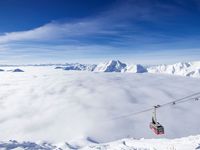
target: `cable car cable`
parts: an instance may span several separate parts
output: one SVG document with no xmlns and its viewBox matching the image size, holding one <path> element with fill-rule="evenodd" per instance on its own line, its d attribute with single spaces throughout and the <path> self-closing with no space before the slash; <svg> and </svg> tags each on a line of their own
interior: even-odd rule
<svg viewBox="0 0 200 150">
<path fill-rule="evenodd" d="M 164 107 L 166 105 L 173 104 L 173 102 L 177 103 L 178 102 L 191 97 L 194 96 L 200 95 L 200 92 L 199 92 L 192 94 L 188 96 L 178 99 L 176 99 L 173 101 L 160 105 L 162 107 Z"/>
<path fill-rule="evenodd" d="M 192 94 L 188 96 L 178 99 L 176 99 L 173 101 L 159 105 L 157 105 L 152 108 L 152 107 L 147 109 L 141 110 L 143 111 L 134 112 L 126 114 L 112 118 L 111 120 L 115 120 L 128 117 L 140 114 L 146 112 L 151 111 L 155 108 L 154 107 L 158 108 L 156 109 L 170 105 L 175 105 L 189 101 L 194 100 L 199 100 L 200 98 L 200 92 L 198 92 L 193 94 Z"/>
<path fill-rule="evenodd" d="M 140 111 L 127 114 L 126 114 L 112 118 L 111 120 L 117 120 L 123 118 L 125 118 L 131 116 L 137 115 L 145 112 L 148 112 L 154 109 L 152 108 L 148 108 L 150 109 L 147 109 Z"/>
</svg>

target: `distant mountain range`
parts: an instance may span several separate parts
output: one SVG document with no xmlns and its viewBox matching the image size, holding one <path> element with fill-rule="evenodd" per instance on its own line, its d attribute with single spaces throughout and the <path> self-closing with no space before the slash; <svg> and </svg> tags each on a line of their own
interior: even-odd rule
<svg viewBox="0 0 200 150">
<path fill-rule="evenodd" d="M 148 66 L 144 66 L 140 64 L 135 64 L 129 65 L 122 62 L 118 60 L 110 60 L 110 61 L 98 64 L 99 65 L 91 65 L 75 63 L 73 64 L 67 64 L 64 66 L 56 67 L 58 68 L 66 70 L 76 70 L 85 71 L 104 72 L 118 72 L 137 73 L 144 73 L 146 72 L 151 73 L 168 74 L 184 76 L 195 77 L 200 77 L 200 61 L 192 62 L 179 63 L 168 65 L 164 64 L 162 65 Z"/>
<path fill-rule="evenodd" d="M 200 77 L 200 61 L 192 62 L 182 62 L 174 64 L 168 65 L 165 64 L 161 65 L 150 66 L 146 66 L 139 64 L 135 64 L 129 65 L 122 62 L 118 60 L 110 60 L 110 61 L 98 64 L 99 65 L 93 64 L 85 64 L 75 63 L 55 64 L 46 64 L 26 65 L 0 65 L 0 67 L 7 67 L 26 66 L 55 66 L 55 69 L 71 70 L 84 71 L 103 72 L 120 72 L 125 73 L 123 72 L 132 73 L 143 73 L 147 72 L 149 73 L 168 74 L 184 76 L 195 77 Z M 4 71 L 2 70 L 0 69 L 0 71 Z"/>
</svg>

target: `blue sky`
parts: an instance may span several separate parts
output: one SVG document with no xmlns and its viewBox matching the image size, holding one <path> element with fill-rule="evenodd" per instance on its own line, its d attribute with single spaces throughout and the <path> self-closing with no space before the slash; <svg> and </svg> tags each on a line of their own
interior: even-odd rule
<svg viewBox="0 0 200 150">
<path fill-rule="evenodd" d="M 192 61 L 199 60 L 200 52 L 200 0 L 83 0 L 20 0 L 0 0 L 0 64 L 54 63 L 76 62 L 87 63 L 97 63 L 102 61 L 106 61 L 110 59 L 118 59 L 128 63 L 156 64 L 165 63 L 172 63 L 180 61 Z"/>
</svg>

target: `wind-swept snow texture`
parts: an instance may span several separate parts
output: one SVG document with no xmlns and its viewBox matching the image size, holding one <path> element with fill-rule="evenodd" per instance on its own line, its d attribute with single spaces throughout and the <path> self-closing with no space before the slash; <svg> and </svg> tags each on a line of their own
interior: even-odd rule
<svg viewBox="0 0 200 150">
<path fill-rule="evenodd" d="M 148 73 L 142 74 L 103 73 L 89 72 L 65 71 L 57 69 L 53 67 L 19 67 L 25 71 L 21 73 L 9 72 L 0 72 L 0 141 L 7 141 L 13 139 L 19 141 L 31 141 L 44 140 L 56 142 L 74 140 L 74 139 L 90 137 L 99 142 L 106 142 L 115 140 L 130 136 L 136 138 L 157 138 L 149 128 L 149 123 L 151 119 L 152 112 L 148 112 L 135 116 L 131 116 L 127 118 L 113 119 L 116 117 L 133 112 L 135 112 L 160 104 L 195 93 L 200 91 L 200 80 L 196 78 L 191 78 L 176 76 L 149 74 Z M 192 101 L 183 104 L 161 108 L 158 112 L 158 121 L 164 125 L 166 134 L 160 137 L 172 138 L 198 134 L 200 133 L 200 121 L 199 119 L 200 113 L 199 109 L 200 101 Z M 5 70 L 11 70 L 14 68 L 4 67 L 1 68 Z"/>
</svg>

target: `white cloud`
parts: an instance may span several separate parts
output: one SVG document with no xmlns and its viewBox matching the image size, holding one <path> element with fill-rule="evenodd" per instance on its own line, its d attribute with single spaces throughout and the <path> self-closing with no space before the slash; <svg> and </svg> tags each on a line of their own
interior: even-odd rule
<svg viewBox="0 0 200 150">
<path fill-rule="evenodd" d="M 16 41 L 48 41 L 57 39 L 72 40 L 69 38 L 74 38 L 78 37 L 91 35 L 95 34 L 112 35 L 123 36 L 123 30 L 134 31 L 133 37 L 138 36 L 143 30 L 138 26 L 130 23 L 130 22 L 140 20 L 154 21 L 162 15 L 166 15 L 165 11 L 160 14 L 154 12 L 160 8 L 168 10 L 175 9 L 169 6 L 164 8 L 162 4 L 159 5 L 155 3 L 150 3 L 146 0 L 143 4 L 137 1 L 128 1 L 126 2 L 122 2 L 118 3 L 112 7 L 108 10 L 99 14 L 99 15 L 88 18 L 78 20 L 71 22 L 66 21 L 61 23 L 62 22 L 52 22 L 36 28 L 31 30 L 14 32 L 5 33 L 0 36 L 0 44 L 4 43 L 8 43 Z M 172 12 L 168 11 L 166 12 Z"/>
<path fill-rule="evenodd" d="M 79 22 L 75 23 L 50 23 L 40 27 L 36 28 L 32 30 L 16 32 L 5 33 L 5 34 L 0 36 L 0 43 L 6 43 L 14 41 L 25 41 L 30 40 L 37 41 L 41 40 L 43 41 L 47 40 L 60 38 L 67 37 L 81 36 L 82 35 L 95 33 L 99 30 L 99 26 L 93 22 Z"/>
</svg>

